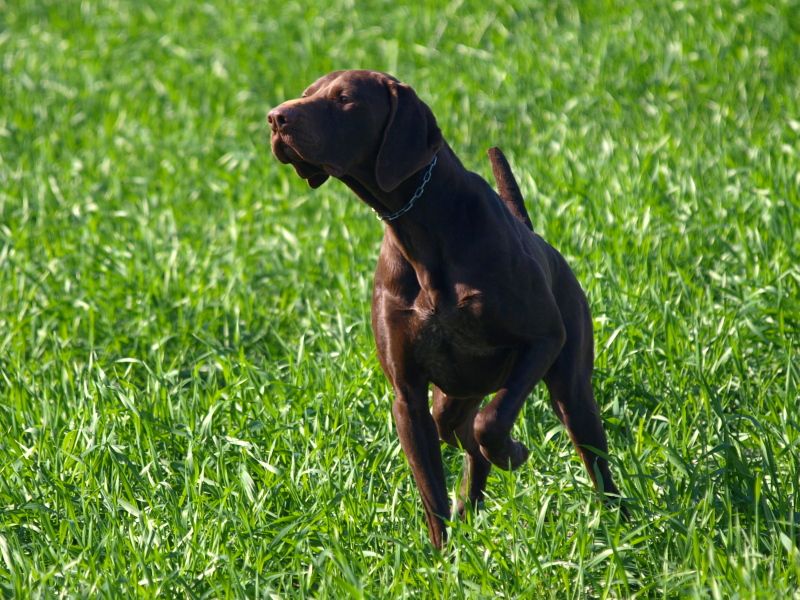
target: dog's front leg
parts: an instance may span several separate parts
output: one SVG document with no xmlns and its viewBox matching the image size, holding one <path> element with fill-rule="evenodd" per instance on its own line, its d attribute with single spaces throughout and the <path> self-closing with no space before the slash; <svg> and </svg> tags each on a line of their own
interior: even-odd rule
<svg viewBox="0 0 800 600">
<path fill-rule="evenodd" d="M 528 457 L 528 450 L 522 443 L 512 438 L 510 434 L 516 419 L 527 397 L 536 385 L 543 377 L 553 363 L 564 343 L 563 329 L 560 334 L 540 338 L 521 351 L 505 384 L 494 396 L 490 402 L 475 416 L 474 431 L 482 453 L 491 463 L 500 468 L 508 470 L 518 468 Z"/>
<path fill-rule="evenodd" d="M 438 435 L 433 419 L 429 411 L 426 382 L 418 382 L 414 384 L 404 381 L 399 381 L 394 384 L 396 397 L 393 406 L 393 415 L 401 444 L 412 471 L 423 502 L 431 541 L 435 547 L 440 549 L 446 539 L 445 519 L 449 519 L 449 509 L 444 472 Z"/>
</svg>

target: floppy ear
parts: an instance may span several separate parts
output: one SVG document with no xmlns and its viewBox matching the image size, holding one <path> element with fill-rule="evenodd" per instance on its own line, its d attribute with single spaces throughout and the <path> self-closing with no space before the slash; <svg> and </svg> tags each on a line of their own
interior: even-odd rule
<svg viewBox="0 0 800 600">
<path fill-rule="evenodd" d="M 381 189 L 386 192 L 393 190 L 403 181 L 428 164 L 443 143 L 441 132 L 429 107 L 419 99 L 411 87 L 388 79 L 387 84 L 390 97 L 390 111 L 381 146 L 378 151 L 375 168 L 376 181 Z"/>
</svg>

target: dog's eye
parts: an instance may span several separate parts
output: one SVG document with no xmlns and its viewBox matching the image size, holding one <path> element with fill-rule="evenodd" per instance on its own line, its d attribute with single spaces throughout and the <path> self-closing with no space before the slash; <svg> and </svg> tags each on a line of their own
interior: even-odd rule
<svg viewBox="0 0 800 600">
<path fill-rule="evenodd" d="M 340 104 L 347 104 L 351 102 L 352 101 L 350 97 L 350 96 L 347 95 L 342 93 L 339 95 L 337 99 Z"/>
</svg>

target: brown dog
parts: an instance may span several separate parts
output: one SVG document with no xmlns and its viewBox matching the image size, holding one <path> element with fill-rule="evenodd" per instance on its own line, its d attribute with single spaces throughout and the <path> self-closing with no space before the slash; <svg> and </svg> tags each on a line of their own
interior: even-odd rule
<svg viewBox="0 0 800 600">
<path fill-rule="evenodd" d="M 423 500 L 431 541 L 440 548 L 446 536 L 445 521 L 450 515 L 439 439 L 466 450 L 467 458 L 457 512 L 481 499 L 491 465 L 514 470 L 528 458 L 528 449 L 509 435 L 525 400 L 540 379 L 546 382 L 555 412 L 566 427 L 596 487 L 612 498 L 619 496 L 606 461 L 607 442 L 592 391 L 593 337 L 589 308 L 582 289 L 562 256 L 534 232 L 509 166 L 498 149 L 489 151 L 501 197 L 478 175 L 466 170 L 443 138 L 432 113 L 410 87 L 383 73 L 356 70 L 334 72 L 319 79 L 299 99 L 287 101 L 268 113 L 273 154 L 282 162 L 289 163 L 315 189 L 331 175 L 341 180 L 387 222 L 374 282 L 372 324 L 381 365 L 395 392 L 393 412 L 399 437 Z M 428 384 L 433 384 L 433 410 L 428 407 Z M 494 392 L 492 400 L 481 409 L 482 398 Z"/>
</svg>

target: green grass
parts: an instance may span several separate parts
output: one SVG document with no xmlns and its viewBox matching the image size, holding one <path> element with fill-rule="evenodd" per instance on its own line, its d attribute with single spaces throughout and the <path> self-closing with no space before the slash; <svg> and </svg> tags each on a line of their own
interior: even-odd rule
<svg viewBox="0 0 800 600">
<path fill-rule="evenodd" d="M 800 4 L 796 2 L 543 2 L 478 0 L 414 3 L 338 0 L 306 6 L 301 2 L 48 1 L 0 0 L 0 588 L 3 596 L 542 598 L 798 597 L 800 582 L 800 418 Z M 636 514 L 630 525 L 602 509 L 541 388 L 532 395 L 515 431 L 531 447 L 531 459 L 517 473 L 492 473 L 485 511 L 453 526 L 452 540 L 440 556 L 428 544 L 421 506 L 390 419 L 391 393 L 375 359 L 368 318 L 371 280 L 382 227 L 343 185 L 335 181 L 314 192 L 270 155 L 264 114 L 328 70 L 352 67 L 386 69 L 412 84 L 433 109 L 446 136 L 467 166 L 488 176 L 487 147 L 502 146 L 518 174 L 535 227 L 568 258 L 591 299 L 597 339 L 596 393 L 608 428 L 615 472 Z M 461 458 L 446 449 L 450 490 L 455 489 Z"/>
</svg>

